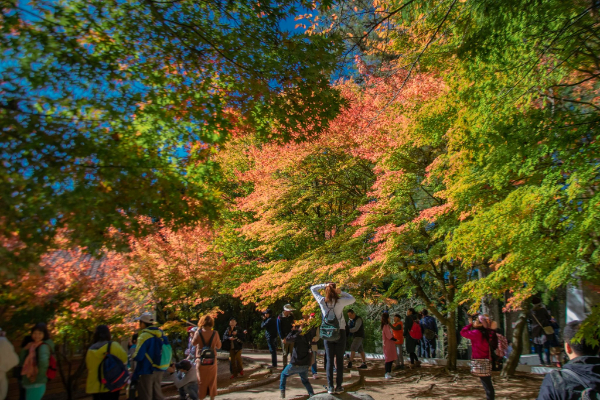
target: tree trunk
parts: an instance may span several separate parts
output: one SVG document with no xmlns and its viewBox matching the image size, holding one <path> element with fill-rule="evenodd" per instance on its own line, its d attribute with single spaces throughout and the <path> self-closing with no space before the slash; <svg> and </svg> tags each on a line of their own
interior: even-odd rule
<svg viewBox="0 0 600 400">
<path fill-rule="evenodd" d="M 448 313 L 447 323 L 445 325 L 447 329 L 447 353 L 446 357 L 447 361 L 446 370 L 449 371 L 455 371 L 457 367 L 457 347 L 458 347 L 456 323 L 456 312 L 452 312 Z"/>
<path fill-rule="evenodd" d="M 512 351 L 502 371 L 501 376 L 506 378 L 514 375 L 517 367 L 519 365 L 520 357 L 523 351 L 524 346 L 528 346 L 528 342 L 525 342 L 523 333 L 527 326 L 527 318 L 528 308 L 522 311 L 520 315 L 513 331 L 512 342 Z"/>
</svg>

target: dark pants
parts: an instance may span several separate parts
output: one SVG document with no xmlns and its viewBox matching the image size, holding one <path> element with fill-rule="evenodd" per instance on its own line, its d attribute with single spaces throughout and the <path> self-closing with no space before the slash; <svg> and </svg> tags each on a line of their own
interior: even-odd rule
<svg viewBox="0 0 600 400">
<path fill-rule="evenodd" d="M 417 356 L 415 352 L 412 352 L 409 354 L 410 358 L 410 363 L 413 364 L 414 364 L 419 361 Z"/>
<path fill-rule="evenodd" d="M 120 395 L 120 391 L 115 392 L 94 393 L 93 395 L 93 400 L 118 400 Z"/>
<path fill-rule="evenodd" d="M 230 369 L 233 376 L 237 377 L 238 375 L 239 374 L 243 372 L 242 351 L 243 350 L 239 350 L 231 349 L 230 352 Z"/>
<path fill-rule="evenodd" d="M 540 361 L 541 364 L 544 364 L 543 356 L 544 352 L 546 354 L 547 364 L 550 364 L 550 358 L 549 349 L 546 349 L 543 344 L 534 344 L 537 355 L 538 354 Z"/>
<path fill-rule="evenodd" d="M 345 330 L 340 330 L 340 339 L 334 342 L 325 340 L 324 342 L 327 362 L 326 369 L 328 384 L 329 387 L 337 388 L 341 388 L 343 383 L 343 373 L 344 365 L 343 360 L 346 344 L 346 334 Z M 337 367 L 337 376 L 336 383 L 335 386 L 333 376 L 334 365 Z"/>
<path fill-rule="evenodd" d="M 391 362 L 385 362 L 385 372 L 387 373 L 391 373 L 393 364 L 393 361 L 389 361 Z"/>
<path fill-rule="evenodd" d="M 425 338 L 424 337 L 422 346 L 423 350 L 422 355 L 427 358 L 435 358 L 436 348 L 436 340 L 435 338 L 430 340 Z"/>
<path fill-rule="evenodd" d="M 272 361 L 271 364 L 273 367 L 277 367 L 277 337 L 275 336 L 267 338 L 267 342 L 271 356 Z"/>
<path fill-rule="evenodd" d="M 494 400 L 495 398 L 495 392 L 492 381 L 492 377 L 491 376 L 487 376 L 485 377 L 480 377 L 480 379 L 486 393 L 487 400 Z"/>
</svg>

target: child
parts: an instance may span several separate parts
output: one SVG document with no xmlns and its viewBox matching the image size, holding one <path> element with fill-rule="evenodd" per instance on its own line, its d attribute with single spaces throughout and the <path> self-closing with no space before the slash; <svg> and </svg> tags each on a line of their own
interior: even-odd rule
<svg viewBox="0 0 600 400">
<path fill-rule="evenodd" d="M 302 383 L 308 391 L 309 396 L 314 396 L 314 391 L 308 379 L 309 368 L 312 363 L 313 356 L 311 348 L 311 343 L 313 339 L 313 332 L 310 330 L 303 332 L 306 323 L 302 320 L 301 325 L 294 326 L 292 330 L 285 339 L 287 343 L 294 343 L 291 360 L 289 364 L 285 367 L 281 374 L 280 381 L 280 398 L 285 399 L 286 380 L 290 375 L 299 374 Z"/>
<path fill-rule="evenodd" d="M 394 317 L 394 322 L 392 326 L 393 334 L 396 340 L 395 345 L 396 345 L 397 361 L 396 359 L 397 365 L 396 369 L 400 369 L 400 370 L 404 369 L 403 350 L 403 344 L 404 340 L 403 333 L 403 326 L 402 317 L 397 313 Z"/>
<path fill-rule="evenodd" d="M 381 322 L 382 336 L 383 346 L 383 350 L 385 361 L 385 379 L 392 379 L 391 371 L 393 363 L 397 358 L 396 349 L 396 342 L 390 322 L 389 318 L 389 314 L 386 310 L 382 315 Z"/>
</svg>

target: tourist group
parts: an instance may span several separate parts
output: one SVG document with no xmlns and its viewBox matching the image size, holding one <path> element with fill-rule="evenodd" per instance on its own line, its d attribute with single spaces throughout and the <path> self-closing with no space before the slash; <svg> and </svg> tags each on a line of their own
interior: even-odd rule
<svg viewBox="0 0 600 400">
<path fill-rule="evenodd" d="M 88 349 L 85 359 L 88 372 L 86 390 L 96 400 L 118 400 L 125 387 L 130 400 L 164 400 L 161 384 L 167 373 L 178 389 L 182 400 L 213 398 L 217 395 L 217 350 L 229 351 L 231 380 L 244 375 L 242 351 L 247 331 L 238 326 L 236 318 L 231 318 L 222 337 L 214 328 L 214 319 L 209 315 L 201 316 L 197 326 L 188 329 L 189 339 L 185 360 L 172 364 L 172 351 L 166 334 L 156 326 L 152 313 L 144 313 L 137 319 L 138 331 L 132 338 L 127 351 L 117 342 L 112 340 L 109 326 L 99 325 L 94 333 L 92 346 Z M 323 340 L 325 351 L 324 365 L 326 373 L 328 394 L 343 393 L 344 361 L 346 345 L 350 341 L 350 353 L 347 368 L 352 368 L 356 354 L 360 356 L 359 369 L 368 369 L 364 350 L 365 322 L 351 309 L 344 310 L 356 301 L 352 295 L 343 291 L 333 282 L 311 286 L 312 294 L 321 308 L 321 324 L 314 321 L 315 313 L 295 321 L 292 306 L 287 304 L 280 315 L 275 315 L 271 309 L 264 310 L 262 324 L 271 354 L 271 367 L 275 369 L 278 364 L 277 347 L 281 345 L 283 356 L 283 369 L 280 375 L 280 398 L 286 398 L 286 380 L 297 373 L 309 396 L 316 394 L 308 376 L 317 377 L 317 342 Z M 45 393 L 48 380 L 57 377 L 57 364 L 52 340 L 45 324 L 39 322 L 21 344 L 20 356 L 16 354 L 12 345 L 0 331 L 0 400 L 7 398 L 7 372 L 12 369 L 19 382 L 21 400 L 41 400 Z M 563 367 L 546 375 L 539 393 L 538 400 L 600 399 L 600 357 L 597 343 L 574 340 L 582 321 L 571 321 L 563 329 L 564 349 L 569 360 Z M 381 326 L 386 379 L 393 379 L 392 368 L 396 362 L 396 369 L 404 369 L 403 345 L 409 357 L 409 368 L 420 368 L 419 353 L 427 357 L 435 357 L 438 328 L 435 320 L 425 309 L 418 313 L 411 307 L 404 316 L 382 313 Z M 480 378 L 488 400 L 496 398 L 491 372 L 498 369 L 510 350 L 510 344 L 498 331 L 497 323 L 484 314 L 472 315 L 460 334 L 471 341 L 471 373 Z M 533 342 L 542 364 L 551 364 L 550 355 L 556 355 L 558 326 L 539 298 L 533 297 L 530 318 Z"/>
</svg>

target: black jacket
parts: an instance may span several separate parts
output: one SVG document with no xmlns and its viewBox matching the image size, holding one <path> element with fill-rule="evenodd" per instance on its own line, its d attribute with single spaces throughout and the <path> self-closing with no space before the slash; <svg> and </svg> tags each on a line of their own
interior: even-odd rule
<svg viewBox="0 0 600 400">
<path fill-rule="evenodd" d="M 293 314 L 291 314 L 287 317 L 285 317 L 283 313 L 278 316 L 277 321 L 277 330 L 280 337 L 282 339 L 286 338 L 287 336 L 292 330 L 294 323 L 294 319 Z"/>
<path fill-rule="evenodd" d="M 583 382 L 590 388 L 600 392 L 600 357 L 594 356 L 581 356 L 572 360 L 564 366 L 562 370 L 552 372 L 546 375 L 544 379 L 537 400 L 573 400 L 581 398 L 581 393 L 585 388 L 578 382 L 576 378 L 567 373 L 561 371 L 567 369 L 576 373 Z"/>
<path fill-rule="evenodd" d="M 245 335 L 242 328 L 237 325 L 233 330 L 229 326 L 223 334 L 222 347 L 225 350 L 231 350 L 233 345 L 233 350 L 240 350 L 243 348 L 243 344 L 245 339 Z M 229 340 L 232 336 L 235 340 Z"/>
<path fill-rule="evenodd" d="M 353 335 L 353 337 L 362 338 L 366 337 L 365 336 L 364 329 L 364 322 L 361 317 L 357 316 L 354 320 L 349 320 L 347 325 L 346 326 L 347 332 L 348 330 L 348 335 Z M 358 324 L 358 329 L 357 327 Z"/>
<path fill-rule="evenodd" d="M 273 338 L 277 337 L 277 323 L 275 318 L 270 316 L 269 317 L 269 318 L 264 319 L 262 323 L 261 324 L 261 328 L 265 330 L 265 335 L 267 339 Z"/>
<path fill-rule="evenodd" d="M 311 343 L 313 336 L 311 336 L 311 330 L 304 333 L 302 331 L 293 329 L 286 338 L 286 342 L 293 342 L 294 346 L 290 363 L 296 366 L 307 366 L 312 364 L 312 354 Z"/>
<path fill-rule="evenodd" d="M 541 304 L 533 307 L 530 312 L 530 317 L 532 333 L 532 338 L 536 338 L 540 337 L 545 334 L 542 327 L 551 326 L 550 317 L 549 311 Z M 539 321 L 540 324 L 538 324 L 538 319 Z"/>
</svg>

